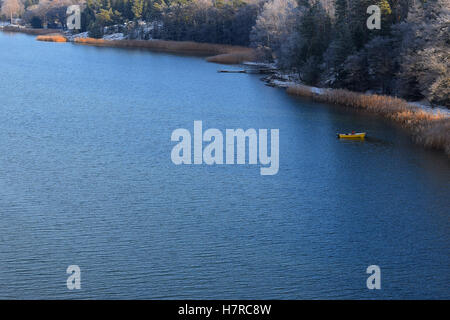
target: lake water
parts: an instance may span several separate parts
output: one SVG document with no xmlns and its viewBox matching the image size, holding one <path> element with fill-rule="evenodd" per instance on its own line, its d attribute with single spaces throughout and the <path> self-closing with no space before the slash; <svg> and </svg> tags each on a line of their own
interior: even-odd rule
<svg viewBox="0 0 450 320">
<path fill-rule="evenodd" d="M 219 68 L 231 68 L 205 62 L 203 58 L 110 48 L 101 48 L 63 43 L 38 42 L 28 35 L 0 33 L 0 298 L 45 298 L 231 299 L 450 298 L 450 165 L 445 155 L 413 144 L 405 133 L 375 117 L 287 96 L 284 90 L 266 87 L 257 75 L 216 73 Z M 172 131 L 178 128 L 193 130 L 193 120 L 202 120 L 204 129 L 267 128 L 280 130 L 280 168 L 277 175 L 263 177 L 256 165 L 173 165 L 170 155 L 175 143 L 170 140 Z M 68 291 L 66 269 L 70 264 L 81 267 L 81 290 Z M 349 130 L 366 130 L 371 138 L 364 142 L 337 140 L 334 133 Z M 368 290 L 366 269 L 370 264 L 381 267 L 381 290 Z"/>
</svg>

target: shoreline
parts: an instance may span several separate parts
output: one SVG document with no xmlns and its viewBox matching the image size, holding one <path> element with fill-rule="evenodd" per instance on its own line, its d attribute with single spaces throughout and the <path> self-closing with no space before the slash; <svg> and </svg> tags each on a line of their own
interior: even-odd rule
<svg viewBox="0 0 450 320">
<path fill-rule="evenodd" d="M 438 110 L 437 111 L 426 109 L 422 106 L 415 105 L 400 98 L 389 96 L 374 94 L 367 94 L 355 92 L 344 89 L 324 89 L 297 84 L 289 84 L 286 89 L 286 93 L 298 97 L 308 98 L 314 101 L 336 106 L 351 108 L 380 116 L 406 129 L 412 137 L 414 142 L 428 148 L 443 151 L 450 160 L 450 113 Z"/>
<path fill-rule="evenodd" d="M 307 88 L 314 94 L 322 94 L 326 91 L 338 90 L 339 89 L 327 88 L 322 88 L 310 86 L 303 84 L 295 75 L 283 73 L 276 69 L 272 74 L 261 79 L 263 81 L 269 86 L 274 87 L 287 89 L 291 87 L 300 86 Z M 419 108 L 423 110 L 434 114 L 441 113 L 445 115 L 450 117 L 450 110 L 444 106 L 432 106 L 423 102 L 419 101 L 407 101 L 401 98 L 398 98 L 402 100 L 407 102 L 412 108 Z M 367 96 L 368 95 L 372 95 L 385 96 L 393 98 L 397 98 L 395 96 L 384 95 L 373 93 L 370 94 L 366 93 L 358 92 L 345 89 L 340 90 L 344 90 Z M 263 67 L 268 66 L 265 64 L 251 63 L 248 65 L 260 65 Z"/>
<path fill-rule="evenodd" d="M 121 48 L 126 48 L 147 49 L 162 52 L 192 54 L 206 56 L 206 61 L 215 63 L 226 64 L 239 64 L 248 61 L 257 61 L 257 52 L 252 48 L 248 47 L 231 45 L 188 41 L 177 41 L 156 39 L 150 40 L 107 39 L 100 39 L 85 37 L 77 37 L 77 35 L 69 35 L 57 29 L 37 29 L 22 27 L 1 26 L 0 31 L 22 33 L 37 36 L 36 40 L 50 42 L 69 42 L 77 44 Z"/>
<path fill-rule="evenodd" d="M 42 35 L 57 34 L 61 34 L 61 30 L 57 29 L 39 29 L 22 27 L 16 26 L 7 25 L 5 26 L 0 26 L 0 31 L 8 32 L 21 33 L 27 34 L 30 35 Z"/>
<path fill-rule="evenodd" d="M 15 32 L 25 33 L 33 35 L 39 34 L 35 40 L 55 42 L 71 42 L 76 44 L 108 47 L 148 49 L 161 52 L 193 54 L 207 56 L 206 61 L 223 64 L 242 64 L 247 67 L 246 73 L 253 73 L 251 68 L 272 68 L 272 74 L 261 79 L 269 86 L 287 89 L 286 93 L 295 96 L 312 99 L 312 100 L 342 107 L 348 107 L 361 110 L 379 115 L 407 129 L 413 137 L 414 142 L 418 143 L 427 148 L 442 150 L 450 159 L 450 111 L 443 108 L 433 108 L 414 102 L 409 102 L 400 98 L 375 94 L 368 94 L 355 92 L 343 89 L 319 88 L 304 85 L 292 75 L 281 73 L 273 64 L 257 63 L 257 55 L 254 49 L 246 47 L 219 44 L 201 43 L 188 41 L 152 40 L 113 40 L 75 37 L 71 38 L 58 31 L 47 29 L 14 28 Z M 2 31 L 10 31 L 12 27 L 7 30 L 2 26 Z"/>
<path fill-rule="evenodd" d="M 441 151 L 442 150 L 450 160 L 450 110 L 442 106 L 432 107 L 419 102 L 415 102 L 407 101 L 401 98 L 385 95 L 361 93 L 344 89 L 322 88 L 308 86 L 301 83 L 296 75 L 283 73 L 279 70 L 275 70 L 272 74 L 261 79 L 269 86 L 285 89 L 287 94 L 339 107 L 351 108 L 380 116 L 401 127 L 406 129 L 411 136 L 414 143 L 419 144 L 426 148 Z"/>
<path fill-rule="evenodd" d="M 256 54 L 252 48 L 220 44 L 203 43 L 188 41 L 176 41 L 155 39 L 153 40 L 111 40 L 88 38 L 74 38 L 72 43 L 87 45 L 110 47 L 147 49 L 165 52 L 195 54 L 209 56 L 205 59 L 209 62 L 212 62 L 230 64 L 238 64 L 249 60 L 253 60 L 256 58 Z"/>
<path fill-rule="evenodd" d="M 248 61 L 256 61 L 257 55 L 254 49 L 247 47 L 222 44 L 208 43 L 204 43 L 189 41 L 177 41 L 156 39 L 150 40 L 109 39 L 100 39 L 85 37 L 68 36 L 60 32 L 49 32 L 38 36 L 36 40 L 40 41 L 57 42 L 70 42 L 75 44 L 105 47 L 126 48 L 147 49 L 160 52 L 177 53 L 191 54 L 207 56 L 206 60 L 209 62 L 225 64 L 239 64 Z"/>
</svg>

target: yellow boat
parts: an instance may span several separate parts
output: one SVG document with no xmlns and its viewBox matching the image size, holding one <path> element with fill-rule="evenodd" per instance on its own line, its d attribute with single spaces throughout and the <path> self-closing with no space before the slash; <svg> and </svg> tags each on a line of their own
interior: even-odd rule
<svg viewBox="0 0 450 320">
<path fill-rule="evenodd" d="M 342 134 L 338 134 L 338 137 L 342 139 L 364 139 L 366 134 L 365 132 L 361 133 L 354 133 Z"/>
</svg>

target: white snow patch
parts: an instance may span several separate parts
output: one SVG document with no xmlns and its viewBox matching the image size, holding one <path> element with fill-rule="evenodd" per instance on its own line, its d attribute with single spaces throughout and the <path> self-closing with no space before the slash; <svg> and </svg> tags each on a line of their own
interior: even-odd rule
<svg viewBox="0 0 450 320">
<path fill-rule="evenodd" d="M 311 88 L 311 92 L 316 93 L 314 94 L 319 94 L 319 95 L 323 94 L 325 90 L 323 88 L 313 87 L 309 87 Z"/>
<path fill-rule="evenodd" d="M 297 84 L 296 82 L 280 80 L 275 79 L 270 81 L 269 84 L 271 84 L 277 87 L 285 88 L 296 85 Z"/>
<path fill-rule="evenodd" d="M 103 39 L 106 40 L 121 40 L 125 39 L 125 37 L 123 33 L 113 33 L 115 34 L 111 34 L 103 36 Z"/>
<path fill-rule="evenodd" d="M 247 61 L 242 63 L 243 65 L 255 67 L 259 67 L 271 69 L 276 69 L 276 65 L 272 63 L 254 62 Z"/>
<path fill-rule="evenodd" d="M 71 35 L 67 33 L 66 34 L 66 38 L 70 41 L 74 41 L 74 39 L 79 38 L 87 38 L 89 36 L 87 31 L 82 33 L 78 33 L 78 34 Z"/>
</svg>

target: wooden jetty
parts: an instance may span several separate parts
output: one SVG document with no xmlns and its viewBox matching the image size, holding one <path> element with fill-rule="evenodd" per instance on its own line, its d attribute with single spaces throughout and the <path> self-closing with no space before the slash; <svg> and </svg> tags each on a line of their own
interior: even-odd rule
<svg viewBox="0 0 450 320">
<path fill-rule="evenodd" d="M 219 73 L 246 73 L 246 70 L 218 70 Z"/>
<path fill-rule="evenodd" d="M 270 74 L 275 72 L 276 70 L 272 68 L 258 67 L 251 67 L 253 68 L 234 70 L 218 70 L 219 73 L 238 73 L 257 74 Z"/>
</svg>

